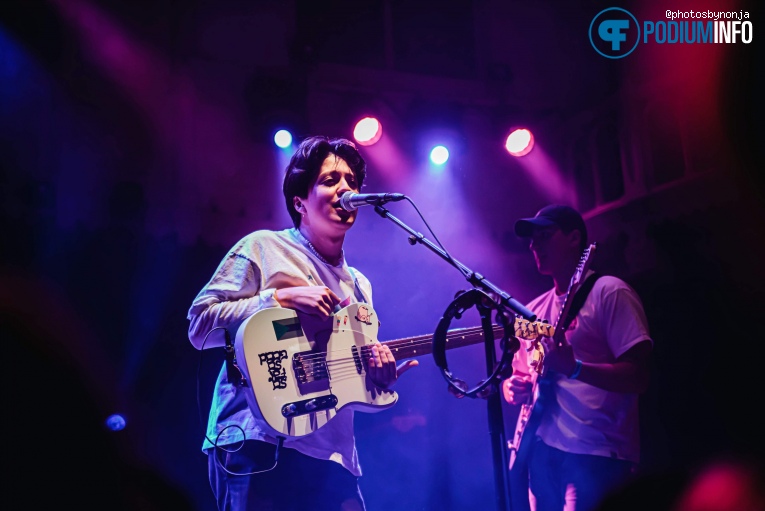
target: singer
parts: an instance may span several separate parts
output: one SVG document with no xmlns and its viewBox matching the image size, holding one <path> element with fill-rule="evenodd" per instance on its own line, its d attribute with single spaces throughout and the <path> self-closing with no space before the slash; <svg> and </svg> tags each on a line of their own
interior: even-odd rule
<svg viewBox="0 0 765 511">
<path fill-rule="evenodd" d="M 278 231 L 259 230 L 245 236 L 229 250 L 208 282 L 193 301 L 188 313 L 190 342 L 198 349 L 225 346 L 225 337 L 214 328 L 235 325 L 263 308 L 284 307 L 325 318 L 351 303 L 360 302 L 372 303 L 372 285 L 360 271 L 348 265 L 343 248 L 345 234 L 354 225 L 358 207 L 342 206 L 341 199 L 346 194 L 358 194 L 366 175 L 366 163 L 352 142 L 344 139 L 315 136 L 302 141 L 286 168 L 283 184 L 284 199 L 294 227 Z M 265 424 L 251 413 L 242 387 L 224 362 L 216 383 L 203 450 L 208 456 L 209 480 L 220 510 L 244 511 L 258 509 L 340 511 L 366 509 L 357 482 L 362 473 L 356 450 L 352 410 L 344 408 L 326 425 L 309 435 L 287 439 L 283 443 L 265 433 Z M 399 375 L 418 363 L 411 359 L 398 366 L 389 348 L 378 343 L 371 348 L 368 375 L 376 386 L 386 388 L 395 383 Z"/>
</svg>

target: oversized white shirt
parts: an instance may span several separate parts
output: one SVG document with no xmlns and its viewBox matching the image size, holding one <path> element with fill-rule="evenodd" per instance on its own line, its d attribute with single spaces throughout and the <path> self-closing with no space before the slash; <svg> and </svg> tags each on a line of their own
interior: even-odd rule
<svg viewBox="0 0 765 511">
<path fill-rule="evenodd" d="M 298 286 L 327 286 L 343 301 L 343 306 L 363 300 L 372 306 L 372 291 L 370 282 L 363 274 L 347 265 L 344 257 L 338 266 L 327 265 L 314 255 L 297 229 L 292 228 L 280 231 L 260 230 L 245 236 L 225 256 L 211 278 L 194 300 L 188 313 L 190 342 L 201 349 L 206 336 L 214 327 L 230 327 L 267 307 L 280 307 L 274 296 L 274 289 Z M 276 443 L 276 438 L 269 434 L 264 422 L 250 411 L 244 393 L 249 390 L 229 382 L 225 363 L 216 381 L 203 450 L 213 448 L 211 440 L 221 446 L 241 441 L 242 437 Z M 287 438 L 283 445 L 316 458 L 336 461 L 358 477 L 362 474 L 357 454 L 353 426 L 353 411 L 345 408 L 318 430 L 308 435 Z"/>
<path fill-rule="evenodd" d="M 549 373 L 546 377 L 552 378 L 555 395 L 555 401 L 544 405 L 545 412 L 536 433 L 548 445 L 569 453 L 596 455 L 638 462 L 640 458 L 640 440 L 638 406 L 638 394 L 610 392 L 561 374 Z M 651 340 L 642 304 L 636 292 L 625 282 L 613 276 L 601 276 L 595 283 L 579 312 L 564 335 L 573 348 L 574 356 L 585 363 L 612 363 L 634 345 L 644 340 Z M 540 319 L 555 323 L 566 295 L 558 296 L 553 288 L 526 305 Z M 527 373 L 526 349 L 518 349 L 513 365 Z"/>
</svg>

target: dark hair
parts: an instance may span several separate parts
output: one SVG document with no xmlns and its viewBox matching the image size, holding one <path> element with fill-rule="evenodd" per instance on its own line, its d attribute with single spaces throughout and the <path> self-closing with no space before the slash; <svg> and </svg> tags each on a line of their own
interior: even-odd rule
<svg viewBox="0 0 765 511">
<path fill-rule="evenodd" d="M 330 138 L 323 136 L 313 136 L 305 139 L 299 145 L 286 168 L 283 185 L 283 192 L 288 211 L 295 227 L 300 227 L 301 215 L 295 209 L 293 201 L 294 197 L 306 199 L 310 187 L 318 175 L 322 164 L 329 154 L 334 154 L 345 161 L 354 174 L 360 190 L 366 175 L 366 163 L 351 140 L 340 138 Z"/>
</svg>

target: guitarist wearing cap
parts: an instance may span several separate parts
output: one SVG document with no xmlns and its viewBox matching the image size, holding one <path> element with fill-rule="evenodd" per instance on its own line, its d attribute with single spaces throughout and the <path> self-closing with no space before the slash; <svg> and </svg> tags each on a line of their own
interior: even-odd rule
<svg viewBox="0 0 765 511">
<path fill-rule="evenodd" d="M 601 276 L 588 268 L 595 243 L 588 247 L 586 226 L 580 214 L 568 206 L 550 205 L 543 208 L 533 217 L 518 220 L 514 226 L 517 236 L 528 239 L 539 272 L 552 278 L 554 287 L 526 305 L 541 319 L 548 319 L 555 327 L 553 335 L 535 342 L 524 341 L 513 362 L 513 375 L 502 383 L 503 396 L 509 404 L 520 407 L 519 419 L 510 447 L 510 474 L 513 511 L 528 509 L 539 511 L 588 511 L 596 509 L 606 495 L 633 475 L 640 460 L 638 396 L 647 389 L 649 377 L 649 359 L 653 346 L 641 300 L 628 284 L 614 276 Z"/>
</svg>

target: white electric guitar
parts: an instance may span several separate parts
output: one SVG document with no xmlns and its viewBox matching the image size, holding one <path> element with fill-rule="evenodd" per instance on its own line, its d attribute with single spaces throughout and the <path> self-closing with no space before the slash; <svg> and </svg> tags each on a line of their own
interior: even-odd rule
<svg viewBox="0 0 765 511">
<path fill-rule="evenodd" d="M 376 342 L 379 322 L 374 311 L 368 304 L 358 303 L 347 306 L 325 320 L 285 308 L 264 309 L 247 318 L 238 328 L 234 345 L 237 364 L 247 383 L 246 396 L 252 413 L 263 419 L 271 429 L 270 433 L 277 436 L 298 437 L 312 433 L 328 423 L 344 407 L 365 412 L 375 412 L 389 408 L 396 403 L 398 396 L 394 391 L 374 386 L 367 374 L 367 365 L 372 344 Z M 385 341 L 398 361 L 432 353 L 432 334 Z M 481 326 L 451 330 L 447 333 L 445 347 L 449 349 L 472 345 L 485 341 Z M 549 334 L 550 324 L 516 318 L 515 337 L 530 339 Z M 494 326 L 495 339 L 502 335 L 502 327 Z"/>
</svg>

